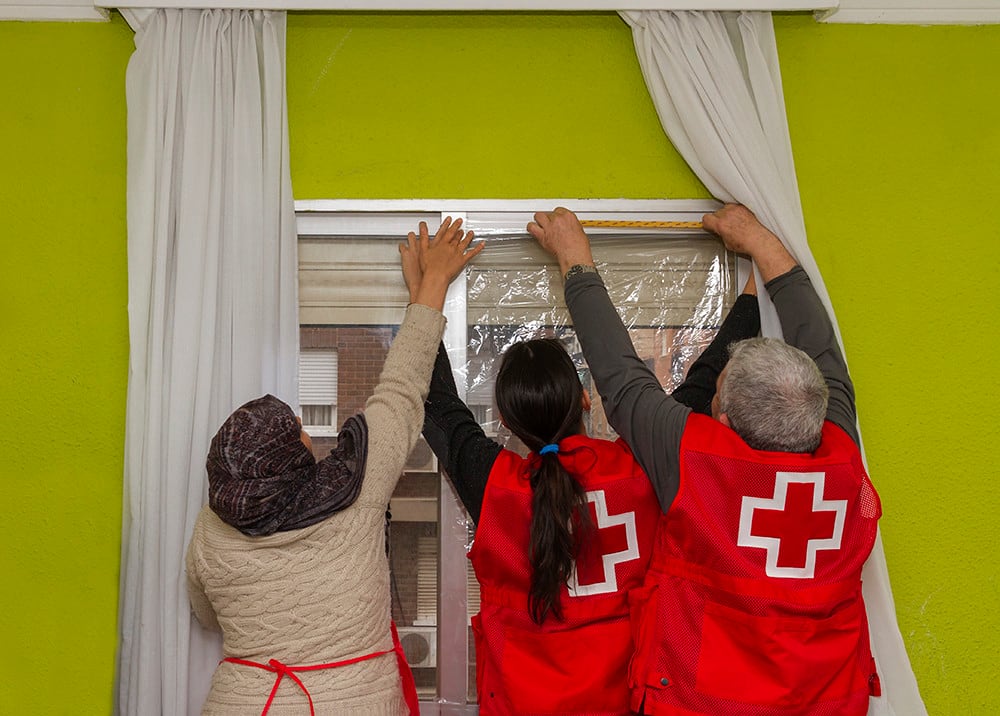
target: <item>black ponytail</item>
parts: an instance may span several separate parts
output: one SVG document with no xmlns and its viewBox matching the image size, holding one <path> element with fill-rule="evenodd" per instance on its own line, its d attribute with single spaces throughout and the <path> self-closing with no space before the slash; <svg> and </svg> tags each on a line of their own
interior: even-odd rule
<svg viewBox="0 0 1000 716">
<path fill-rule="evenodd" d="M 582 421 L 582 387 L 572 361 L 560 343 L 553 339 L 540 339 L 515 344 L 504 354 L 497 377 L 495 390 L 498 409 L 508 428 L 533 452 L 579 432 Z M 549 614 L 558 619 L 562 618 L 559 597 L 561 588 L 572 576 L 574 564 L 590 526 L 585 491 L 579 482 L 562 467 L 556 451 L 539 456 L 541 461 L 529 477 L 533 493 L 529 554 L 532 571 L 528 599 L 528 610 L 534 623 L 541 624 Z"/>
</svg>

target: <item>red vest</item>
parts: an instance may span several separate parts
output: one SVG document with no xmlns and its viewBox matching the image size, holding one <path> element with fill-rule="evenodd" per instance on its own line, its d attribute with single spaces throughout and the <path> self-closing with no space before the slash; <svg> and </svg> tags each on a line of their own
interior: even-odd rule
<svg viewBox="0 0 1000 716">
<path fill-rule="evenodd" d="M 644 588 L 635 596 L 637 654 L 630 673 L 633 708 L 648 714 L 771 716 L 847 716 L 867 714 L 869 696 L 877 687 L 860 581 L 861 569 L 872 548 L 881 511 L 879 499 L 864 470 L 858 448 L 841 428 L 826 422 L 819 450 L 811 454 L 754 451 L 726 426 L 704 415 L 690 416 L 681 442 L 681 488 L 657 532 L 655 552 Z"/>
<path fill-rule="evenodd" d="M 661 509 L 647 478 L 624 443 L 573 436 L 560 442 L 559 461 L 578 478 L 587 493 L 595 531 L 560 599 L 563 621 L 548 617 L 540 627 L 531 620 L 527 609 L 531 570 L 528 558 L 532 493 L 528 480 L 537 455 L 524 459 L 509 451 L 501 451 L 491 471 L 470 557 L 481 588 L 481 612 L 472 619 L 476 645 L 477 685 L 481 714 L 588 714 L 594 716 L 628 715 L 627 667 L 633 651 L 629 622 L 628 591 L 642 586 Z"/>
</svg>

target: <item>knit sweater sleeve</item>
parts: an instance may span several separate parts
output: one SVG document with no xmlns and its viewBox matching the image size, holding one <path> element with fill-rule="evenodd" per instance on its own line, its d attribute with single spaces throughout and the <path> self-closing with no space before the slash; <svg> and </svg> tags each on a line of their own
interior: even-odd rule
<svg viewBox="0 0 1000 716">
<path fill-rule="evenodd" d="M 367 464 L 364 483 L 358 501 L 384 504 L 388 501 L 402 473 L 405 463 L 419 436 L 424 421 L 424 404 L 439 342 L 442 338 L 446 320 L 440 312 L 420 304 L 412 304 L 407 308 L 404 320 L 389 350 L 379 382 L 365 406 L 365 416 L 369 431 Z"/>
</svg>

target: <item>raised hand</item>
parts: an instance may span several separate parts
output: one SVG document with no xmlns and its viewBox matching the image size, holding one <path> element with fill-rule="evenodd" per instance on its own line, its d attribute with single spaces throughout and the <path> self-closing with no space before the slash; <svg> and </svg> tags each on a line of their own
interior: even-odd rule
<svg viewBox="0 0 1000 716">
<path fill-rule="evenodd" d="M 795 266 L 796 262 L 776 235 L 764 226 L 748 208 L 739 204 L 727 204 L 716 211 L 703 216 L 703 225 L 705 229 L 719 236 L 723 241 L 727 249 L 751 257 L 757 265 L 765 282 L 788 271 Z"/>
<path fill-rule="evenodd" d="M 537 240 L 544 250 L 553 255 L 559 263 L 561 272 L 564 276 L 568 269 L 575 265 L 594 265 L 589 240 L 575 214 L 564 207 L 558 207 L 551 212 L 539 212 L 534 215 L 534 220 L 527 225 L 528 232 Z"/>
<path fill-rule="evenodd" d="M 439 310 L 443 308 L 445 295 L 450 284 L 473 258 L 484 248 L 483 242 L 473 246 L 474 233 L 461 231 L 462 219 L 453 222 L 449 216 L 442 223 L 432 239 L 429 234 L 426 222 L 420 222 L 419 235 L 410 231 L 406 243 L 399 246 L 404 277 L 411 294 L 411 302 L 420 303 Z"/>
<path fill-rule="evenodd" d="M 406 242 L 400 243 L 398 247 L 401 258 L 401 265 L 403 277 L 409 293 L 411 303 L 415 302 L 423 276 L 423 270 L 420 263 L 419 248 L 419 243 L 415 233 L 409 232 Z"/>
</svg>

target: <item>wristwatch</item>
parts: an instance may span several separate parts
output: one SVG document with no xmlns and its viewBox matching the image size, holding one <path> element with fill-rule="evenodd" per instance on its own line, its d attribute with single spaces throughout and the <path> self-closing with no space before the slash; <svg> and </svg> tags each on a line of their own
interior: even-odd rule
<svg viewBox="0 0 1000 716">
<path fill-rule="evenodd" d="M 587 264 L 576 264 L 568 269 L 564 276 L 564 280 L 567 280 L 576 275 L 586 273 L 598 273 L 597 269 L 595 266 Z"/>
</svg>

